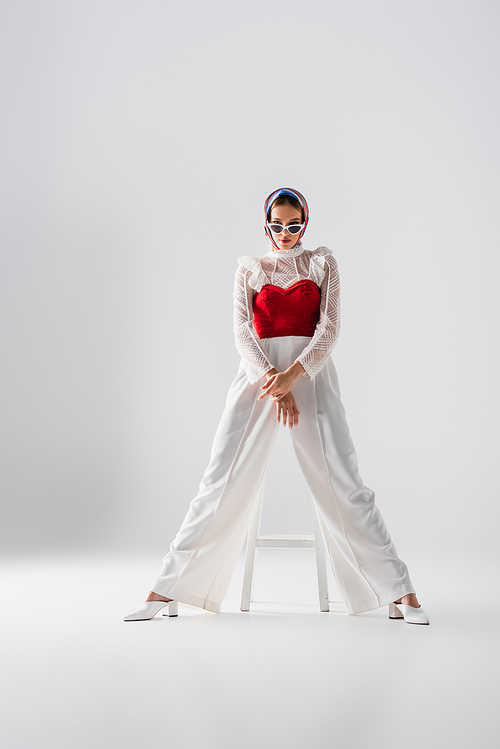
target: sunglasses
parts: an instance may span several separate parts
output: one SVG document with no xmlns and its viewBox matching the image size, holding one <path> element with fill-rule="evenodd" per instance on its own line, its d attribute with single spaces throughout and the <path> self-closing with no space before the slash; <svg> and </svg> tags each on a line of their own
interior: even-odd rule
<svg viewBox="0 0 500 749">
<path fill-rule="evenodd" d="M 288 233 L 293 235 L 297 234 L 301 231 L 305 224 L 291 224 L 285 227 L 281 224 L 275 223 L 269 223 L 268 221 L 267 225 L 271 231 L 275 234 L 281 234 L 285 229 Z"/>
</svg>

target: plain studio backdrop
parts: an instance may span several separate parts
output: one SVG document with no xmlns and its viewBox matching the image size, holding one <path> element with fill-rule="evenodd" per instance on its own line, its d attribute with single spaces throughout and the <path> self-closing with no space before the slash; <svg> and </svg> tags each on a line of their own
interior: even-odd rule
<svg viewBox="0 0 500 749">
<path fill-rule="evenodd" d="M 498 453 L 498 356 L 499 188 L 498 5 L 487 2 L 308 2 L 234 3 L 100 2 L 5 2 L 2 15 L 3 97 L 2 367 L 4 554 L 52 553 L 56 550 L 167 550 L 209 461 L 211 443 L 239 360 L 232 331 L 232 290 L 238 255 L 263 255 L 268 249 L 262 226 L 264 197 L 279 186 L 294 186 L 307 196 L 312 216 L 303 242 L 306 247 L 329 246 L 338 262 L 341 282 L 341 336 L 333 355 L 363 480 L 374 491 L 395 543 L 417 562 L 423 549 L 452 573 L 454 556 L 492 559 L 500 516 L 494 469 Z M 311 525 L 309 499 L 288 440 L 280 453 L 281 438 L 269 468 L 267 518 L 281 532 L 302 532 Z"/>
<path fill-rule="evenodd" d="M 371 489 L 424 605 L 431 581 L 443 595 L 497 591 L 499 496 L 495 467 L 498 463 L 499 319 L 499 4 L 482 0 L 354 0 L 173 2 L 169 0 L 3 1 L 1 13 L 2 101 L 2 265 L 0 279 L 2 314 L 2 554 L 7 562 L 41 564 L 45 558 L 149 556 L 141 591 L 146 592 L 193 498 L 209 460 L 212 441 L 239 361 L 232 329 L 232 295 L 238 255 L 264 255 L 263 202 L 277 187 L 292 186 L 307 196 L 311 214 L 304 247 L 328 246 L 338 262 L 341 286 L 341 334 L 333 355 L 363 481 Z M 312 533 L 310 497 L 294 457 L 287 429 L 282 429 L 269 467 L 263 533 Z M 138 603 L 134 589 L 122 614 Z"/>
</svg>

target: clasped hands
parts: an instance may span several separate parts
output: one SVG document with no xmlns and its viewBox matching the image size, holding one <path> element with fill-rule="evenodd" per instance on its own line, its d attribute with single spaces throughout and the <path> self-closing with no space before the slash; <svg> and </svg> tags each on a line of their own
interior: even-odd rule
<svg viewBox="0 0 500 749">
<path fill-rule="evenodd" d="M 265 375 L 267 383 L 260 388 L 264 391 L 258 396 L 257 400 L 260 400 L 269 395 L 271 396 L 276 403 L 277 409 L 277 419 L 279 423 L 283 416 L 283 426 L 286 426 L 287 420 L 290 428 L 298 424 L 299 416 L 299 412 L 291 388 L 295 382 L 301 375 L 305 371 L 300 362 L 295 362 L 286 370 L 280 373 L 274 368 L 268 371 Z"/>
</svg>

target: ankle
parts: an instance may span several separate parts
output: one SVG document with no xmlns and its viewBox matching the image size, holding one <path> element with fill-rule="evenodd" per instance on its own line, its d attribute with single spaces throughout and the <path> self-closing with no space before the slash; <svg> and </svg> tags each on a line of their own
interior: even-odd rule
<svg viewBox="0 0 500 749">
<path fill-rule="evenodd" d="M 167 602 L 173 600 L 164 596 L 162 596 L 151 591 L 149 594 L 148 599 L 147 597 L 146 602 L 157 601 L 163 601 Z"/>
<path fill-rule="evenodd" d="M 408 594 L 395 601 L 394 603 L 401 603 L 404 605 L 409 605 L 416 608 L 420 607 L 416 594 L 412 593 L 413 594 Z"/>
</svg>

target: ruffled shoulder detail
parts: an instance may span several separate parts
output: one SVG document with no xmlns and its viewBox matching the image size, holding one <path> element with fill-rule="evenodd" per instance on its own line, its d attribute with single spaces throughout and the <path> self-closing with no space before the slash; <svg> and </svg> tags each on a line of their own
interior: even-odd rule
<svg viewBox="0 0 500 749">
<path fill-rule="evenodd" d="M 253 272 L 248 281 L 249 286 L 259 292 L 263 285 L 269 284 L 269 280 L 263 270 L 259 258 L 247 255 L 237 257 L 237 261 L 240 266 Z"/>
<path fill-rule="evenodd" d="M 326 272 L 325 268 L 326 256 L 328 255 L 332 256 L 332 250 L 325 246 L 321 246 L 312 251 L 309 270 L 309 278 L 320 286 L 323 281 Z"/>
</svg>

